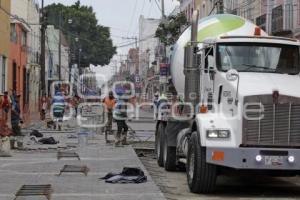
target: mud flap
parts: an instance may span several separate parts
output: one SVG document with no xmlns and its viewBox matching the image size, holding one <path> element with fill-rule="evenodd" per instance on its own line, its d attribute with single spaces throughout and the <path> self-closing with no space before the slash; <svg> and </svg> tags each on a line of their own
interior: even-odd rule
<svg viewBox="0 0 300 200">
<path fill-rule="evenodd" d="M 168 141 L 167 142 L 168 146 L 171 147 L 176 147 L 177 145 L 177 137 L 179 133 L 182 129 L 189 128 L 191 124 L 190 121 L 181 121 L 172 120 L 168 121 L 165 131 L 165 134 L 167 134 Z"/>
</svg>

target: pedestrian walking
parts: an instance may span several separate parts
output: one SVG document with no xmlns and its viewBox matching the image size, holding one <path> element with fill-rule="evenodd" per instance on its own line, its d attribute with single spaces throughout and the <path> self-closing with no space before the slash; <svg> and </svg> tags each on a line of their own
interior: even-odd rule
<svg viewBox="0 0 300 200">
<path fill-rule="evenodd" d="M 72 104 L 74 108 L 75 112 L 75 118 L 77 118 L 78 112 L 78 108 L 80 101 L 80 99 L 78 95 L 75 95 L 72 99 Z"/>
<path fill-rule="evenodd" d="M 10 138 L 9 138 L 12 134 L 12 130 L 8 127 L 7 118 L 8 113 L 4 111 L 5 106 L 3 106 L 4 96 L 4 94 L 0 99 L 0 109 L 1 113 L 0 120 L 0 157 L 3 156 L 11 156 L 9 152 L 11 147 L 10 142 Z M 8 94 L 6 91 L 6 96 L 8 96 Z M 11 107 L 9 106 L 8 106 L 9 108 Z M 6 116 L 6 120 L 5 118 Z"/>
<path fill-rule="evenodd" d="M 127 118 L 127 100 L 124 94 L 124 90 L 122 88 L 118 88 L 116 92 L 118 96 L 118 98 L 113 114 L 113 116 L 117 124 L 118 129 L 117 132 L 115 140 L 115 145 L 118 146 L 121 144 L 122 145 L 128 145 L 127 140 L 127 138 L 128 126 L 126 122 Z"/>
<path fill-rule="evenodd" d="M 45 120 L 48 107 L 48 99 L 45 94 L 44 94 L 41 99 L 41 109 L 40 114 L 40 118 L 43 122 Z"/>
<path fill-rule="evenodd" d="M 116 104 L 116 100 L 112 91 L 110 91 L 108 96 L 104 98 L 103 102 L 106 108 L 105 108 L 107 120 L 107 123 L 105 129 L 105 138 L 107 144 L 108 142 L 108 134 L 111 134 L 112 130 L 113 113 L 113 110 Z"/>
<path fill-rule="evenodd" d="M 22 124 L 23 122 L 21 118 L 21 113 L 19 103 L 19 97 L 21 96 L 16 96 L 18 95 L 14 94 L 12 99 L 11 116 L 11 124 L 13 135 L 14 136 L 21 136 L 21 130 L 20 123 Z"/>
<path fill-rule="evenodd" d="M 2 101 L 2 105 L 1 105 L 3 112 L 3 114 L 5 122 L 9 121 L 8 120 L 8 116 L 11 106 L 11 100 L 9 96 L 7 91 L 3 93 L 5 94 L 4 95 Z"/>
</svg>

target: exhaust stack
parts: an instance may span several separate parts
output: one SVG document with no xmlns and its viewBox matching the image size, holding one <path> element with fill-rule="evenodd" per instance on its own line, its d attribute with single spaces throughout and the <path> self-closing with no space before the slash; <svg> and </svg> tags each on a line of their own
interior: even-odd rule
<svg viewBox="0 0 300 200">
<path fill-rule="evenodd" d="M 184 64 L 185 84 L 185 102 L 188 102 L 193 104 L 194 108 L 199 103 L 200 99 L 200 93 L 199 95 L 200 87 L 200 71 L 198 65 L 197 67 L 196 57 L 194 52 L 197 46 L 198 24 L 199 15 L 199 11 L 195 10 L 193 14 L 191 30 L 191 42 L 185 48 L 185 60 Z"/>
</svg>

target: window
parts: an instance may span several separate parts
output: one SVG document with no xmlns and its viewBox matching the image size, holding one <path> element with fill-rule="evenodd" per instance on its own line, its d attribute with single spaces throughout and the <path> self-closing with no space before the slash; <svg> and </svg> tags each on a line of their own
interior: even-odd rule
<svg viewBox="0 0 300 200">
<path fill-rule="evenodd" d="M 10 33 L 11 42 L 17 43 L 18 39 L 17 41 L 17 37 L 16 24 L 11 24 L 10 26 L 11 30 L 10 28 L 11 32 Z"/>
<path fill-rule="evenodd" d="M 266 31 L 266 19 L 267 17 L 265 13 L 264 15 L 262 15 L 256 18 L 256 23 L 259 27 L 265 31 Z"/>
<path fill-rule="evenodd" d="M 300 70 L 299 53 L 299 47 L 292 45 L 273 44 L 251 43 L 224 43 L 219 44 L 217 52 L 218 52 L 217 64 L 219 69 L 222 71 L 226 71 L 230 69 L 235 69 L 241 72 L 260 72 L 271 73 L 294 74 L 299 74 Z"/>
<path fill-rule="evenodd" d="M 22 41 L 22 46 L 25 47 L 27 46 L 27 34 L 23 29 L 22 32 L 22 39 L 21 43 Z"/>
<path fill-rule="evenodd" d="M 285 6 L 285 29 L 288 30 L 292 30 L 293 28 L 293 4 L 291 3 L 287 4 Z"/>
<path fill-rule="evenodd" d="M 281 4 L 280 6 L 278 6 L 272 9 L 272 33 L 276 33 L 282 31 L 283 29 L 283 8 Z"/>
<path fill-rule="evenodd" d="M 48 63 L 49 67 L 48 78 L 52 78 L 53 74 L 53 54 L 51 53 L 50 52 L 49 57 Z"/>
<path fill-rule="evenodd" d="M 237 8 L 233 9 L 231 14 L 236 15 L 237 15 Z"/>
<path fill-rule="evenodd" d="M 2 57 L 1 62 L 1 91 L 3 94 L 6 90 L 6 64 L 7 58 L 2 56 L 1 59 Z"/>
<path fill-rule="evenodd" d="M 298 4 L 297 2 L 298 6 L 297 12 L 298 11 L 297 13 L 298 17 L 298 25 L 300 25 L 300 11 L 299 13 L 300 7 L 300 0 L 298 0 Z"/>
</svg>

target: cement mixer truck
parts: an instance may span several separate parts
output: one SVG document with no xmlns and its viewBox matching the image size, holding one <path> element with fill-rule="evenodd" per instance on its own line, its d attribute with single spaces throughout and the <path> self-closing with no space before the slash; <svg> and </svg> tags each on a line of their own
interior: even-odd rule
<svg viewBox="0 0 300 200">
<path fill-rule="evenodd" d="M 252 23 L 238 16 L 225 14 L 210 16 L 199 20 L 195 11 L 192 27 L 186 29 L 173 47 L 170 56 L 170 68 L 172 80 L 170 82 L 175 88 L 177 95 L 184 95 L 185 103 L 167 102 L 167 109 L 161 109 L 163 105 L 159 105 L 156 127 L 156 150 L 158 165 L 170 171 L 176 170 L 178 163 L 185 163 L 188 185 L 192 193 L 210 193 L 215 191 L 217 176 L 231 172 L 243 172 L 276 176 L 294 176 L 299 174 L 300 170 L 300 75 L 299 42 L 294 39 L 269 36 L 262 30 Z M 182 112 L 177 112 L 180 106 L 184 107 Z"/>
</svg>

